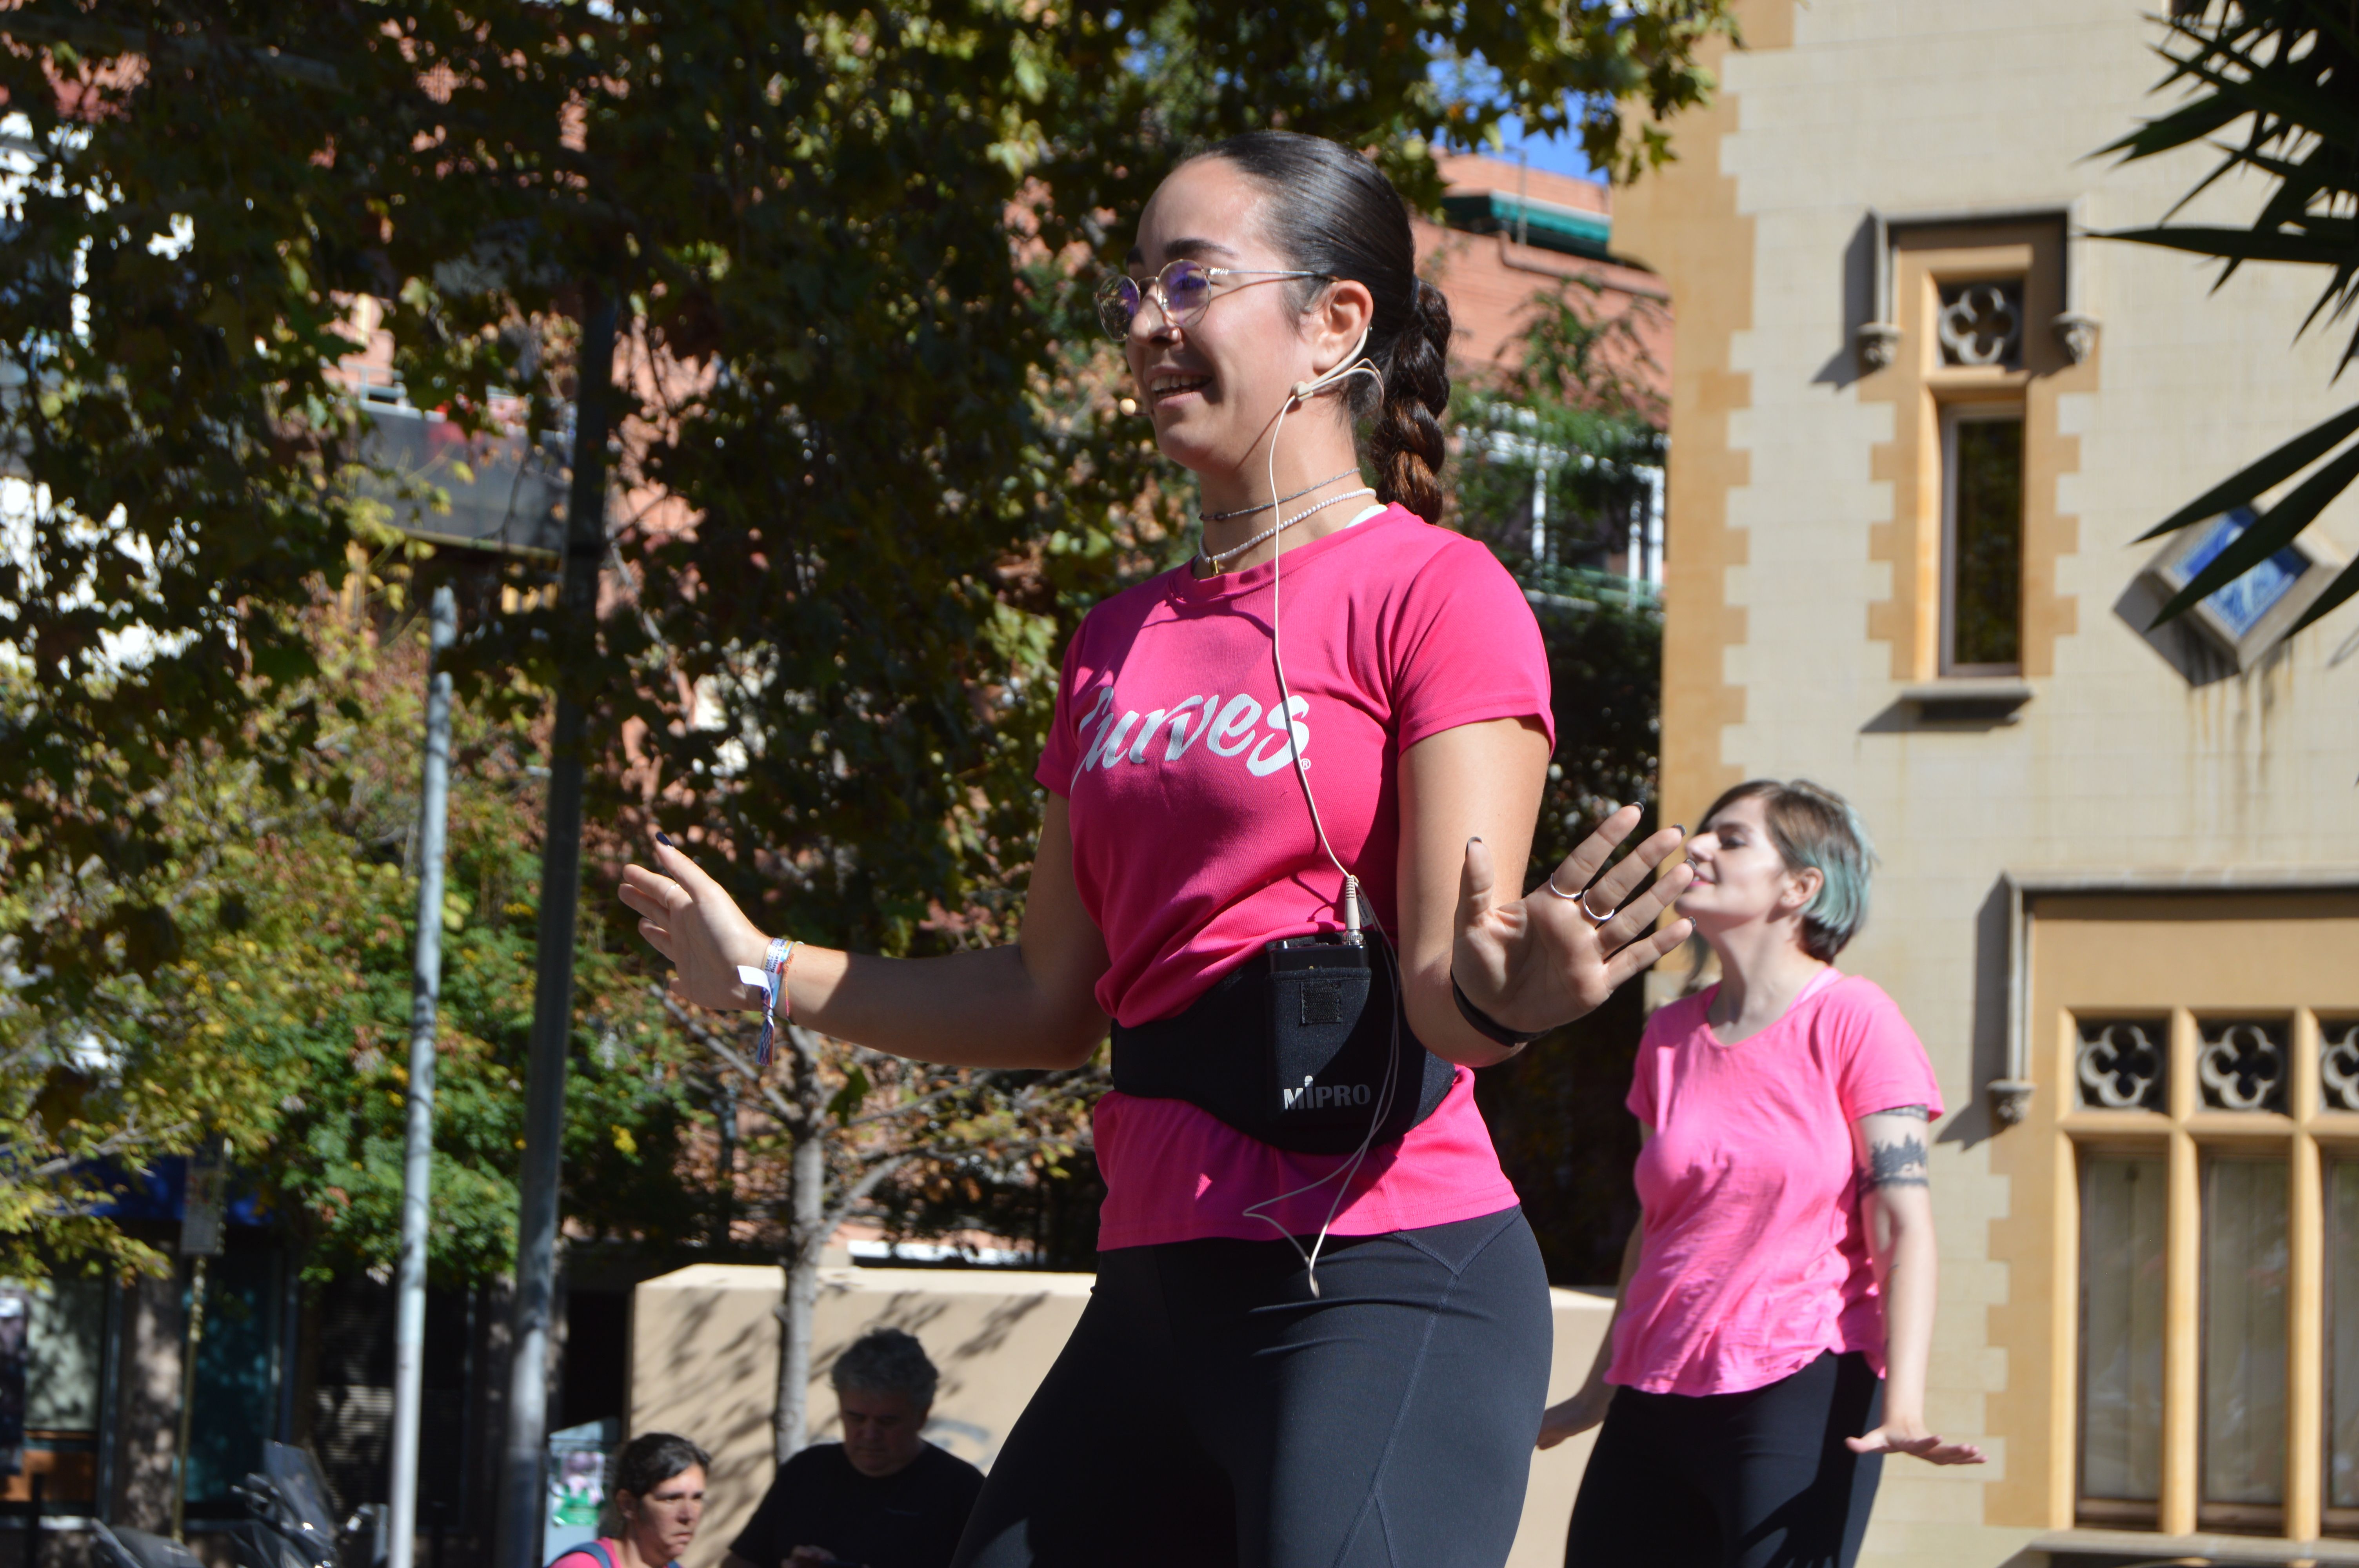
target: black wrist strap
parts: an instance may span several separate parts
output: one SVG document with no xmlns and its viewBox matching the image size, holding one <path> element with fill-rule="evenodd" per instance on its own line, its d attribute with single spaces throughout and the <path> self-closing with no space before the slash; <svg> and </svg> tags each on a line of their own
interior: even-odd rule
<svg viewBox="0 0 2359 1568">
<path fill-rule="evenodd" d="M 1474 1005 L 1456 980 L 1453 972 L 1451 981 L 1453 997 L 1459 1011 L 1469 1025 L 1486 1037 L 1502 1045 L 1519 1047 L 1538 1038 L 1544 1032 L 1520 1033 L 1508 1029 Z"/>
</svg>

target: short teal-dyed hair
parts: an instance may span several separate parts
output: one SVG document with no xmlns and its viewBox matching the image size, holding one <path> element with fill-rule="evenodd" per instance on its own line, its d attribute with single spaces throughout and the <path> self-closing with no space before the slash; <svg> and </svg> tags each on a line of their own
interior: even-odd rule
<svg viewBox="0 0 2359 1568">
<path fill-rule="evenodd" d="M 1725 809 L 1742 799 L 1760 797 L 1771 840 L 1790 872 L 1814 869 L 1821 873 L 1822 885 L 1802 914 L 1802 945 L 1806 952 L 1823 962 L 1832 962 L 1865 924 L 1875 854 L 1863 823 L 1850 804 L 1836 793 L 1801 778 L 1789 782 L 1756 778 L 1732 787 L 1714 802 L 1702 819 L 1705 827 Z"/>
</svg>

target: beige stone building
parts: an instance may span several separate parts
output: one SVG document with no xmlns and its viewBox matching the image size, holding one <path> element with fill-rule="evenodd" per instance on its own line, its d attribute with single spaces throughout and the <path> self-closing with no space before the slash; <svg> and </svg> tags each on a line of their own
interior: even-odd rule
<svg viewBox="0 0 2359 1568">
<path fill-rule="evenodd" d="M 1882 982 L 1919 1027 L 1944 1086 L 1934 1180 L 1944 1263 L 1930 1415 L 1939 1430 L 1986 1444 L 1984 1469 L 1890 1465 L 1868 1549 L 1875 1563 L 2359 1560 L 2359 606 L 2285 643 L 2280 628 L 2359 541 L 2359 504 L 2338 503 L 2304 541 L 2176 627 L 2146 630 L 2165 587 L 2243 524 L 2235 516 L 2140 545 L 2146 527 L 2352 397 L 2330 382 L 2341 330 L 2291 340 L 2322 280 L 2308 271 L 2248 267 L 2213 293 L 2214 269 L 2179 254 L 2085 236 L 2158 220 L 2210 164 L 2203 154 L 2124 167 L 2089 155 L 2176 100 L 2152 97 L 2161 29 L 2138 0 L 1745 0 L 1745 49 L 1718 60 L 1719 99 L 1675 128 L 1679 163 L 1619 197 L 1614 248 L 1657 268 L 1677 303 L 1666 577 L 1665 817 L 1691 823 L 1719 788 L 1749 775 L 1811 776 L 1851 795 L 1881 842 L 1875 914 L 1843 966 Z M 2247 222 L 2261 192 L 2227 180 L 2190 211 L 2194 221 Z"/>
</svg>

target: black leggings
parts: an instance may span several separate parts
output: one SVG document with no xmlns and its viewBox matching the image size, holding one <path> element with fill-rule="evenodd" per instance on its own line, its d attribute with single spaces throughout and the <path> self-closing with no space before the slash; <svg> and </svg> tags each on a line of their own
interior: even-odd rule
<svg viewBox="0 0 2359 1568">
<path fill-rule="evenodd" d="M 1650 1568 L 1850 1568 L 1858 1553 L 1880 1477 L 1882 1455 L 1857 1456 L 1843 1443 L 1881 1424 L 1882 1383 L 1861 1354 L 1828 1352 L 1783 1379 L 1755 1390 L 1700 1397 L 1647 1393 L 1625 1387 L 1616 1390 L 1583 1476 L 1571 1521 L 1566 1557 L 1567 1568 L 1614 1568 L 1644 1563 Z"/>
<path fill-rule="evenodd" d="M 954 1561 L 955 1568 L 1499 1568 L 1516 1534 L 1549 1369 L 1552 1316 L 1540 1256 L 1519 1208 L 1471 1220 L 1375 1237 L 1330 1238 L 1311 1296 L 1300 1260 L 1288 1242 L 1207 1239 L 1103 1252 L 1091 1303 L 991 1469 Z"/>
</svg>

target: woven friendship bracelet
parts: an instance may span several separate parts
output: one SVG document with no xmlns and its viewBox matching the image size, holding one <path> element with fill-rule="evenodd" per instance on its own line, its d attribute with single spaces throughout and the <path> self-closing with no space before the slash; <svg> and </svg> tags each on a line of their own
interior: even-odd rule
<svg viewBox="0 0 2359 1568">
<path fill-rule="evenodd" d="M 777 1026 L 783 1003 L 786 1020 L 791 1022 L 791 1000 L 788 981 L 794 954 L 801 943 L 775 937 L 770 941 L 761 967 L 739 966 L 737 971 L 741 983 L 762 989 L 765 1000 L 762 1027 L 756 1045 L 755 1059 L 756 1069 L 766 1068 L 773 1055 Z"/>
</svg>

